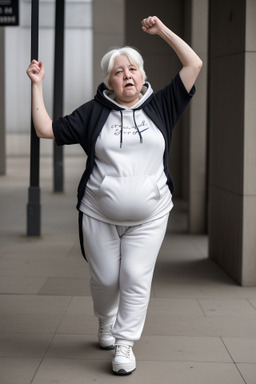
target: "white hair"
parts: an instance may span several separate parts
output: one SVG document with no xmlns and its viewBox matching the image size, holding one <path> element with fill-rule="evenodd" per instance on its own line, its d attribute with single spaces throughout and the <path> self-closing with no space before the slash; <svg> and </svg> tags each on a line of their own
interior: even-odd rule
<svg viewBox="0 0 256 384">
<path fill-rule="evenodd" d="M 108 87 L 109 85 L 109 80 L 110 74 L 114 66 L 114 62 L 116 57 L 119 56 L 126 55 L 132 64 L 136 64 L 141 72 L 143 77 L 143 82 L 145 82 L 146 78 L 146 74 L 144 68 L 144 62 L 142 57 L 140 53 L 134 48 L 127 46 L 123 46 L 125 47 L 111 49 L 111 50 L 106 53 L 103 57 L 101 61 L 101 67 L 103 71 L 104 77 L 104 82 Z"/>
</svg>

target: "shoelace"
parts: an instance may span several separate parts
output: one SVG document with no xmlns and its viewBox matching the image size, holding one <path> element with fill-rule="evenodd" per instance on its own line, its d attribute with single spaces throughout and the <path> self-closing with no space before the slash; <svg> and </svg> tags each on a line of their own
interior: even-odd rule
<svg viewBox="0 0 256 384">
<path fill-rule="evenodd" d="M 107 336 L 111 335 L 111 331 L 113 326 L 113 323 L 106 323 L 108 324 L 101 322 L 99 322 L 99 332 L 102 336 L 106 335 Z"/>
<path fill-rule="evenodd" d="M 131 346 L 127 345 L 116 345 L 115 354 L 116 358 L 118 356 L 126 357 L 124 358 L 130 358 L 130 356 Z"/>
</svg>

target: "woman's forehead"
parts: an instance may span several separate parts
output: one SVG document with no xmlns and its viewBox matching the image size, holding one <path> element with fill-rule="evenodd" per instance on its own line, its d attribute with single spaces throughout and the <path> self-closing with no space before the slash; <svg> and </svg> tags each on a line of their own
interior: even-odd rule
<svg viewBox="0 0 256 384">
<path fill-rule="evenodd" d="M 127 55 L 120 55 L 116 57 L 114 61 L 114 67 L 124 66 L 129 65 L 136 65 L 136 66 L 138 65 L 135 61 L 130 59 Z"/>
</svg>

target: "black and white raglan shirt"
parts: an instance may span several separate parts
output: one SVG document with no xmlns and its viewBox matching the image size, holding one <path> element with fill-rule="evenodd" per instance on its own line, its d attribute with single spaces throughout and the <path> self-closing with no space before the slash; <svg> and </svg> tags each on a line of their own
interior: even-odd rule
<svg viewBox="0 0 256 384">
<path fill-rule="evenodd" d="M 78 187 L 78 196 L 77 209 L 81 212 L 105 222 L 118 225 L 136 225 L 159 218 L 168 213 L 172 207 L 172 195 L 174 188 L 174 184 L 168 168 L 168 157 L 172 136 L 173 128 L 187 107 L 195 91 L 195 87 L 188 93 L 178 73 L 170 84 L 158 92 L 154 93 L 148 81 L 144 84 L 139 102 L 130 109 L 115 102 L 115 96 L 102 82 L 98 87 L 96 96 L 90 101 L 82 105 L 71 114 L 53 121 L 53 131 L 57 145 L 72 144 L 80 144 L 87 155 L 86 167 Z"/>
</svg>

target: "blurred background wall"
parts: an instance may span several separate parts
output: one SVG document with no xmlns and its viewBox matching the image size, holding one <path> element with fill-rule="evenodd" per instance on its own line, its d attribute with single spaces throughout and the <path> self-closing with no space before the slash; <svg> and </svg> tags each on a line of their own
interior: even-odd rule
<svg viewBox="0 0 256 384">
<path fill-rule="evenodd" d="M 6 148 L 6 154 L 12 156 L 28 155 L 30 142 L 29 138 L 30 130 L 30 85 L 25 72 L 30 60 L 30 46 L 31 0 L 20 0 L 20 25 L 16 27 L 5 27 L 5 47 L 4 51 L 5 63 L 5 84 Z M 65 30 L 64 93 L 64 114 L 69 113 L 93 95 L 92 68 L 92 46 L 93 42 L 92 21 L 92 0 L 66 0 L 65 13 Z M 54 40 L 55 0 L 39 0 L 39 59 L 43 61 L 46 71 L 44 86 L 44 91 L 46 106 L 51 116 L 53 108 L 53 80 L 54 58 Z M 52 154 L 52 142 L 41 140 L 41 155 Z M 76 151 L 75 148 L 68 148 L 69 152 Z"/>
<path fill-rule="evenodd" d="M 185 231 L 194 234 L 209 234 L 209 256 L 219 264 L 234 280 L 243 285 L 256 285 L 256 136 L 255 124 L 256 118 L 256 78 L 255 74 L 256 60 L 256 0 L 250 0 L 86 0 L 66 0 L 65 39 L 64 113 L 70 113 L 76 107 L 92 98 L 99 83 L 103 80 L 100 68 L 100 61 L 105 52 L 114 46 L 131 45 L 139 49 L 145 61 L 145 70 L 154 90 L 158 90 L 172 79 L 180 69 L 180 63 L 168 45 L 156 36 L 150 36 L 142 32 L 140 21 L 150 15 L 156 15 L 175 32 L 191 45 L 203 60 L 204 65 L 196 84 L 197 92 L 192 102 L 175 129 L 169 163 L 175 182 L 175 203 L 179 210 L 183 210 L 186 218 Z M 30 57 L 30 0 L 20 0 L 20 26 L 0 29 L 0 175 L 6 172 L 6 156 L 29 156 L 30 114 L 30 83 L 25 73 Z M 45 62 L 46 74 L 44 91 L 47 109 L 52 113 L 53 98 L 54 18 L 55 2 L 51 0 L 40 0 L 40 58 Z M 41 156 L 52 155 L 52 143 L 41 139 Z M 70 147 L 65 149 L 65 156 L 80 155 L 80 148 Z"/>
</svg>

